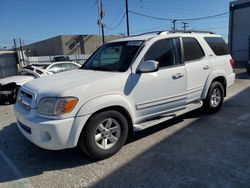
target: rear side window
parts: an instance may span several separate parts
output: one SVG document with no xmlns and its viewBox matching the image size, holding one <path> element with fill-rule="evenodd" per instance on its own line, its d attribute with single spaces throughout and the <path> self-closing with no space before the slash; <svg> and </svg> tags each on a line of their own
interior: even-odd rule
<svg viewBox="0 0 250 188">
<path fill-rule="evenodd" d="M 159 68 L 172 66 L 176 65 L 181 64 L 181 57 L 180 42 L 179 38 L 174 38 L 172 39 L 166 39 L 160 40 L 154 43 L 150 48 L 146 54 L 144 58 L 144 60 L 154 60 L 159 62 Z"/>
<path fill-rule="evenodd" d="M 229 51 L 227 46 L 225 42 L 222 38 L 218 37 L 204 37 L 205 40 L 208 44 L 214 53 L 214 54 L 218 56 L 227 55 L 229 54 Z"/>
<path fill-rule="evenodd" d="M 196 39 L 195 38 L 187 37 L 183 37 L 183 41 L 184 53 L 185 61 L 189 61 L 201 59 L 203 56 L 204 58 L 204 53 L 200 45 Z"/>
</svg>

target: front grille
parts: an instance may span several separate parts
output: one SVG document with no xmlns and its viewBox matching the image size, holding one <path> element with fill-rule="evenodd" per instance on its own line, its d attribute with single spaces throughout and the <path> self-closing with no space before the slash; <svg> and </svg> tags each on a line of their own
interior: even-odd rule
<svg viewBox="0 0 250 188">
<path fill-rule="evenodd" d="M 32 105 L 32 103 L 33 95 L 26 91 L 22 88 L 21 88 L 19 92 L 17 97 L 17 101 L 25 107 L 25 108 L 30 109 Z"/>
<path fill-rule="evenodd" d="M 19 121 L 18 122 L 18 123 L 22 129 L 29 133 L 30 135 L 31 133 L 31 128 L 30 128 Z"/>
<path fill-rule="evenodd" d="M 32 99 L 32 95 L 29 94 L 23 91 L 21 91 L 21 94 L 27 98 L 31 100 Z"/>
</svg>

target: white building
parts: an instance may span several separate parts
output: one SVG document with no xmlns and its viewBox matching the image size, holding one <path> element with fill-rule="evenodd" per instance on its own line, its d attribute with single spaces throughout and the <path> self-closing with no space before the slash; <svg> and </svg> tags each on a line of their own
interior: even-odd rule
<svg viewBox="0 0 250 188">
<path fill-rule="evenodd" d="M 232 55 L 236 62 L 236 67 L 241 67 L 245 66 L 245 64 L 249 59 L 250 55 L 249 52 L 250 24 L 250 0 L 238 0 L 236 1 L 230 2 L 230 11 L 229 32 L 229 41 L 230 51 Z"/>
</svg>

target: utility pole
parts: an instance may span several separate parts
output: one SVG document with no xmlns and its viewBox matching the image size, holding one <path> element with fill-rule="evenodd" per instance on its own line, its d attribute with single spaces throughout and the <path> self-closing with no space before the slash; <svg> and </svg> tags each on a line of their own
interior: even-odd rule
<svg viewBox="0 0 250 188">
<path fill-rule="evenodd" d="M 127 36 L 131 35 L 130 34 L 129 27 L 129 23 L 128 10 L 128 0 L 125 0 L 126 8 L 126 17 L 127 31 Z"/>
<path fill-rule="evenodd" d="M 99 17 L 100 9 L 100 5 L 99 0 L 96 0 L 97 9 L 99 10 L 97 10 L 98 16 L 97 23 L 99 31 L 99 45 L 101 45 L 101 33 L 100 20 L 100 15 Z"/>
<path fill-rule="evenodd" d="M 182 22 L 183 26 L 182 27 L 185 31 L 188 26 L 188 23 L 186 22 Z"/>
<path fill-rule="evenodd" d="M 17 50 L 17 45 L 15 37 L 13 40 L 14 46 L 15 55 L 16 61 L 18 65 L 17 66 L 19 65 L 20 67 L 20 63 L 18 59 Z M 19 70 L 19 67 L 18 68 Z"/>
<path fill-rule="evenodd" d="M 173 23 L 173 27 L 172 30 L 175 31 L 176 31 L 176 24 L 177 20 L 175 19 L 171 22 Z"/>
<path fill-rule="evenodd" d="M 98 8 L 98 18 L 97 23 L 99 27 L 99 33 L 101 29 L 102 37 L 102 41 L 103 45 L 105 43 L 104 32 L 104 19 L 103 21 L 104 15 L 104 11 L 103 7 L 102 0 L 101 1 L 99 4 L 99 0 L 96 1 Z"/>
<path fill-rule="evenodd" d="M 100 14 L 99 12 L 100 19 L 101 29 L 102 35 L 102 39 L 103 45 L 105 43 L 104 32 L 104 20 L 103 19 L 104 15 L 104 11 L 103 7 L 102 0 L 101 0 L 100 9 Z"/>
<path fill-rule="evenodd" d="M 21 58 L 20 62 L 21 60 L 21 65 L 22 67 L 25 66 L 24 61 L 24 56 L 22 42 L 20 37 L 19 40 L 21 53 Z"/>
<path fill-rule="evenodd" d="M 14 38 L 13 40 L 14 46 L 15 53 L 17 50 L 16 39 Z"/>
</svg>

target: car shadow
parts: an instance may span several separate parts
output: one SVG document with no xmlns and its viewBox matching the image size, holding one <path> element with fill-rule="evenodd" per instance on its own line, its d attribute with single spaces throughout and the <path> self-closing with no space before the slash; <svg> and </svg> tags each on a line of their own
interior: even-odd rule
<svg viewBox="0 0 250 188">
<path fill-rule="evenodd" d="M 250 153 L 250 128 L 249 126 L 250 116 L 249 112 L 250 100 L 245 100 L 249 95 L 250 91 L 249 87 L 226 101 L 221 111 L 215 114 L 203 115 L 200 118 L 198 111 L 187 114 L 183 116 L 177 122 L 193 116 L 198 118 L 194 121 L 179 129 L 172 134 L 166 134 L 164 139 L 141 153 L 127 163 L 122 166 L 96 183 L 93 187 L 185 187 L 248 187 L 250 183 L 250 161 L 248 160 Z M 156 128 L 151 129 L 152 133 Z"/>
<path fill-rule="evenodd" d="M 0 182 L 7 182 L 29 177 L 36 176 L 44 172 L 72 168 L 82 166 L 89 164 L 96 163 L 96 161 L 91 159 L 87 156 L 77 147 L 72 149 L 68 149 L 57 151 L 52 151 L 43 149 L 36 146 L 26 139 L 19 131 L 16 123 L 12 123 L 0 130 L 0 148 L 17 167 L 18 169 L 22 169 L 22 177 L 17 177 L 13 174 L 6 176 L 1 176 L 0 172 Z M 151 135 L 162 130 L 172 126 L 180 122 L 184 121 L 184 119 L 199 117 L 202 115 L 201 110 L 198 109 L 173 119 L 169 120 L 158 125 L 139 132 L 136 132 L 127 144 L 130 144 L 143 138 Z"/>
<path fill-rule="evenodd" d="M 163 130 L 174 125 L 184 121 L 186 119 L 198 118 L 203 116 L 207 115 L 202 108 L 200 108 L 195 110 L 194 110 L 179 116 L 156 125 L 148 128 L 144 130 L 140 131 L 134 133 L 132 138 L 130 139 L 129 139 L 128 143 L 130 143 L 138 140 L 147 136 L 151 135 L 155 133 Z"/>
<path fill-rule="evenodd" d="M 16 123 L 13 123 L 8 126 L 4 127 L 0 132 L 0 138 L 3 138 L 0 141 L 0 148 L 11 160 L 16 165 L 18 169 L 22 169 L 22 177 L 17 177 L 14 175 L 0 177 L 0 182 L 7 182 L 20 179 L 29 177 L 36 176 L 44 172 L 49 171 L 59 170 L 77 167 L 86 165 L 96 163 L 96 161 L 91 159 L 87 156 L 78 148 L 68 149 L 56 151 L 45 150 L 36 146 L 28 141 L 19 131 Z M 200 117 L 205 115 L 201 109 L 198 109 L 180 116 L 144 130 L 139 132 L 136 132 L 133 136 L 126 144 L 130 144 L 143 138 L 151 135 L 181 122 L 187 119 Z"/>
<path fill-rule="evenodd" d="M 57 151 L 52 151 L 43 149 L 38 147 L 34 145 L 25 138 L 19 131 L 16 123 L 13 123 L 8 126 L 4 127 L 0 132 L 0 148 L 18 169 L 22 169 L 22 177 L 16 177 L 14 173 L 10 176 L 5 176 L 1 177 L 1 172 L 0 175 L 0 182 L 7 182 L 23 178 L 35 176 L 41 174 L 46 171 L 50 171 L 71 168 L 78 166 L 86 165 L 87 164 L 95 162 L 85 156 L 84 156 L 82 152 L 78 148 L 68 149 Z M 1 160 L 1 154 L 0 157 Z"/>
</svg>

